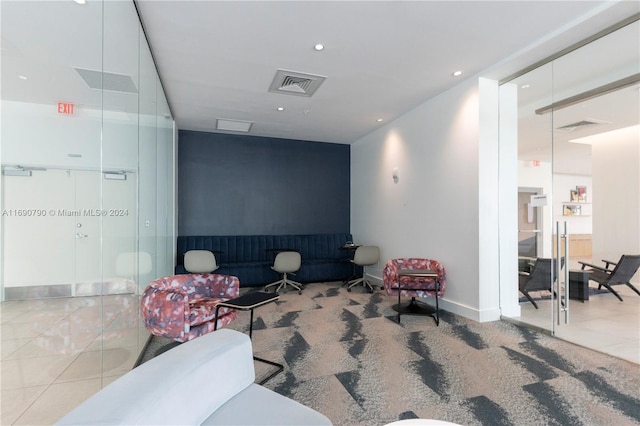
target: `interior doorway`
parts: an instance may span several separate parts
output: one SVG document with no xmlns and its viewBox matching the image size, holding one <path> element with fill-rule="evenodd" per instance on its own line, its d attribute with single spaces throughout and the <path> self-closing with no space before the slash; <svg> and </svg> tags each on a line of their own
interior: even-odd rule
<svg viewBox="0 0 640 426">
<path fill-rule="evenodd" d="M 640 337 L 636 331 L 640 318 L 640 297 L 622 285 L 616 287 L 625 301 L 618 300 L 612 293 L 599 290 L 596 282 L 581 280 L 582 296 L 569 292 L 571 276 L 582 276 L 583 262 L 604 266 L 603 259 L 617 261 L 624 255 L 640 255 L 640 121 L 640 76 L 639 22 L 635 21 L 603 37 L 503 84 L 504 93 L 510 95 L 517 107 L 516 123 L 511 123 L 517 134 L 518 226 L 518 267 L 525 256 L 529 263 L 519 268 L 518 276 L 506 273 L 500 284 L 512 289 L 523 284 L 523 277 L 538 259 L 556 258 L 555 266 L 561 265 L 562 270 L 548 273 L 548 285 L 535 295 L 536 307 L 519 293 L 519 310 L 511 309 L 508 319 L 546 331 L 560 338 L 635 362 L 640 363 Z M 540 208 L 529 209 L 526 199 L 541 188 L 547 200 Z M 637 286 L 640 276 L 639 270 L 630 282 Z M 509 263 L 514 266 L 516 260 L 514 252 Z M 538 230 L 540 234 L 536 239 L 530 235 Z M 507 299 L 502 306 L 510 306 Z"/>
<path fill-rule="evenodd" d="M 135 252 L 135 234 L 136 185 L 134 173 L 123 173 L 111 174 L 98 171 L 38 168 L 19 175 L 5 175 L 3 181 L 4 229 L 3 243 L 4 265 L 3 272 L 4 300 L 12 300 L 135 292 L 135 288 L 128 288 L 117 278 L 116 263 L 119 253 Z M 110 175 L 118 178 L 107 179 Z"/>
<path fill-rule="evenodd" d="M 541 217 L 538 213 L 538 208 L 532 201 L 532 197 L 542 194 L 542 188 L 530 188 L 520 187 L 518 190 L 518 258 L 535 258 L 541 255 L 539 248 L 542 247 L 542 226 Z"/>
</svg>

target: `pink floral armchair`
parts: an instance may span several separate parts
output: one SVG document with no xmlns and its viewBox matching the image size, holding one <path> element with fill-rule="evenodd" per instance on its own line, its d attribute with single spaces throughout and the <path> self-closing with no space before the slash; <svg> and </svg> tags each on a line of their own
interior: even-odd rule
<svg viewBox="0 0 640 426">
<path fill-rule="evenodd" d="M 215 274 L 182 274 L 157 279 L 150 283 L 143 293 L 141 300 L 141 311 L 147 330 L 153 335 L 166 337 L 181 342 L 188 341 L 218 329 L 228 324 L 237 317 L 237 310 L 222 307 L 218 313 L 217 328 L 214 322 L 216 306 L 220 302 L 239 297 L 239 279 L 234 276 Z"/>
<path fill-rule="evenodd" d="M 435 260 L 418 258 L 401 258 L 388 261 L 383 270 L 383 285 L 388 295 L 398 295 L 398 304 L 395 308 L 398 312 L 398 322 L 400 322 L 400 313 L 417 314 L 428 314 L 433 316 L 438 326 L 439 324 L 439 313 L 438 298 L 444 295 L 446 287 L 446 274 L 444 266 L 439 262 Z M 432 278 L 405 276 L 398 278 L 398 270 L 406 270 L 417 269 L 434 271 L 437 275 L 437 282 Z M 436 306 L 435 311 L 429 306 L 417 302 L 415 297 L 435 297 Z M 400 303 L 400 296 L 413 298 L 408 305 L 402 306 Z"/>
</svg>

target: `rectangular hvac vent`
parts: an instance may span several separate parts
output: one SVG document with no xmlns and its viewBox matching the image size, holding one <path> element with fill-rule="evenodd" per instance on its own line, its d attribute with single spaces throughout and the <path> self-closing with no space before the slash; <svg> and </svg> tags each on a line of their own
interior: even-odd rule
<svg viewBox="0 0 640 426">
<path fill-rule="evenodd" d="M 591 126 L 604 124 L 608 124 L 608 122 L 600 120 L 586 119 L 558 127 L 557 130 L 560 130 L 568 132 L 572 132 L 577 129 L 587 126 Z"/>
<path fill-rule="evenodd" d="M 128 93 L 138 93 L 138 90 L 131 76 L 127 75 L 79 68 L 75 68 L 75 69 L 88 86 L 93 89 L 103 90 Z"/>
<path fill-rule="evenodd" d="M 218 118 L 216 126 L 217 130 L 229 131 L 242 132 L 249 132 L 250 128 L 253 123 L 248 121 L 225 119 Z"/>
<path fill-rule="evenodd" d="M 278 69 L 269 89 L 269 92 L 286 94 L 299 96 L 310 97 L 313 95 L 326 78 L 327 77 L 322 76 Z"/>
</svg>

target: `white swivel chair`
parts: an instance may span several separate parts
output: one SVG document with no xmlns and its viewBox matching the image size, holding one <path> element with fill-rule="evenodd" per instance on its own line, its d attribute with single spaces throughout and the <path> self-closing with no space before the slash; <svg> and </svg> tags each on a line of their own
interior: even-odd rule
<svg viewBox="0 0 640 426">
<path fill-rule="evenodd" d="M 184 256 L 184 267 L 186 271 L 195 274 L 202 274 L 211 273 L 219 268 L 216 262 L 215 256 L 211 251 L 205 250 L 188 250 Z"/>
<path fill-rule="evenodd" d="M 300 269 L 301 263 L 301 257 L 300 253 L 293 251 L 282 251 L 277 254 L 274 261 L 274 265 L 270 268 L 275 271 L 282 274 L 282 279 L 273 283 L 269 284 L 265 287 L 265 292 L 269 287 L 278 286 L 275 291 L 276 293 L 280 291 L 280 289 L 289 285 L 297 289 L 299 294 L 301 294 L 301 290 L 302 284 L 298 282 L 288 279 L 287 274 L 296 272 Z"/>
<path fill-rule="evenodd" d="M 373 287 L 366 277 L 366 272 L 365 267 L 377 264 L 380 256 L 379 247 L 375 246 L 361 246 L 356 249 L 352 262 L 356 265 L 363 267 L 363 277 L 350 281 L 348 286 L 347 291 L 351 291 L 351 288 L 359 284 L 361 284 L 371 292 L 373 292 Z"/>
</svg>

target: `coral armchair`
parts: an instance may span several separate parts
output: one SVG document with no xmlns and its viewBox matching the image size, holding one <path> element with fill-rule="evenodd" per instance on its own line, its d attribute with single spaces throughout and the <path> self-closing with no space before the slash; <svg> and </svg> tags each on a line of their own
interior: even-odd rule
<svg viewBox="0 0 640 426">
<path fill-rule="evenodd" d="M 228 324 L 237 317 L 237 311 L 227 308 L 219 309 L 217 327 L 214 323 L 216 304 L 239 296 L 239 278 L 232 276 L 217 274 L 182 274 L 157 279 L 150 283 L 143 293 L 141 300 L 141 311 L 147 330 L 153 335 L 165 337 L 181 342 L 188 341 L 213 331 Z"/>
<path fill-rule="evenodd" d="M 394 308 L 398 313 L 398 323 L 402 314 L 426 314 L 432 316 L 439 326 L 439 315 L 438 298 L 443 296 L 446 288 L 446 274 L 444 266 L 436 260 L 417 258 L 400 258 L 388 261 L 383 270 L 383 285 L 388 295 L 398 295 L 398 303 Z M 435 310 L 431 307 L 417 301 L 415 297 L 435 297 L 436 306 Z M 400 297 L 411 297 L 411 302 L 401 306 Z M 410 274 L 410 270 L 432 272 L 423 274 Z"/>
</svg>

